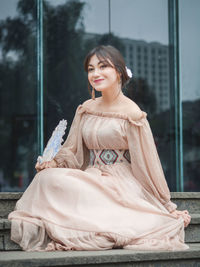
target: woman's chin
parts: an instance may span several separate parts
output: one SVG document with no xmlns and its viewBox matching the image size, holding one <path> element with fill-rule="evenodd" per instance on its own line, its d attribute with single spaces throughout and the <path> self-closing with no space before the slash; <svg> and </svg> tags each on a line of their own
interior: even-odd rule
<svg viewBox="0 0 200 267">
<path fill-rule="evenodd" d="M 107 88 L 103 87 L 105 88 L 101 87 L 98 87 L 94 89 L 98 92 L 103 92 L 107 90 Z"/>
</svg>

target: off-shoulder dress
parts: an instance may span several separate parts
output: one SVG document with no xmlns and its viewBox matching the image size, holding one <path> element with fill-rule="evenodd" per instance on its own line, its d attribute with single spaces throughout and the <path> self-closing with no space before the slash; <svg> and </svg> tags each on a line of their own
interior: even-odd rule
<svg viewBox="0 0 200 267">
<path fill-rule="evenodd" d="M 25 250 L 31 251 L 46 250 L 102 250 L 114 248 L 121 248 L 137 250 L 184 250 L 188 248 L 184 241 L 184 222 L 182 218 L 177 219 L 169 212 L 176 209 L 176 205 L 170 201 L 170 193 L 164 175 L 147 118 L 147 114 L 143 111 L 140 119 L 134 121 L 129 115 L 113 112 L 100 112 L 92 110 L 81 104 L 77 109 L 68 137 L 55 158 L 59 168 L 49 168 L 37 173 L 29 186 L 17 203 L 14 211 L 8 215 L 11 222 L 11 239 L 17 243 Z"/>
</svg>

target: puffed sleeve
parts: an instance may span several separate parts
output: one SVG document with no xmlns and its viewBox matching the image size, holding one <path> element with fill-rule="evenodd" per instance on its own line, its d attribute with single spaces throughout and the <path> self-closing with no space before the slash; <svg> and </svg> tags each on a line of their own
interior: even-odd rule
<svg viewBox="0 0 200 267">
<path fill-rule="evenodd" d="M 151 129 L 148 121 L 146 117 L 147 113 L 143 112 L 142 118 L 137 121 L 129 120 L 127 128 L 127 135 L 129 150 L 131 158 L 131 163 L 132 171 L 134 176 L 147 191 L 155 196 L 165 207 L 170 213 L 177 208 L 176 204 L 172 203 L 170 200 L 170 193 L 163 171 L 159 157 L 157 151 Z"/>
<path fill-rule="evenodd" d="M 57 163 L 58 167 L 65 168 L 69 168 L 80 169 L 84 170 L 87 165 L 89 157 L 89 151 L 86 147 L 83 140 L 82 136 L 82 132 L 83 120 L 82 121 L 83 113 L 83 109 L 82 105 L 79 105 L 76 111 L 70 130 L 68 136 L 66 140 L 57 154 L 54 159 Z"/>
</svg>

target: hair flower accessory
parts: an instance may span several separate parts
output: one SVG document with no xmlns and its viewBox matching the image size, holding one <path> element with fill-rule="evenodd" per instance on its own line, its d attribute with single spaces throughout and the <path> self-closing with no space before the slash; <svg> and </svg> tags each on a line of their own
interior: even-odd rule
<svg viewBox="0 0 200 267">
<path fill-rule="evenodd" d="M 129 78 L 132 78 L 133 74 L 132 76 L 132 71 L 127 67 L 126 66 L 126 71 Z"/>
</svg>

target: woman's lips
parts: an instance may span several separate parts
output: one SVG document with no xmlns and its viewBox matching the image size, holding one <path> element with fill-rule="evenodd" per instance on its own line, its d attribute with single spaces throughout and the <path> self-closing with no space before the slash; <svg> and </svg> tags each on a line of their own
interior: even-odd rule
<svg viewBox="0 0 200 267">
<path fill-rule="evenodd" d="M 96 83 L 103 81 L 105 79 L 98 79 L 93 81 L 95 82 Z"/>
</svg>

